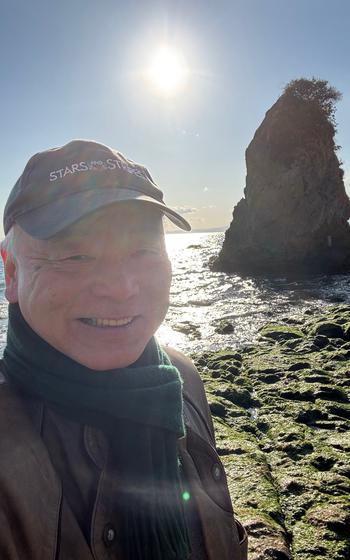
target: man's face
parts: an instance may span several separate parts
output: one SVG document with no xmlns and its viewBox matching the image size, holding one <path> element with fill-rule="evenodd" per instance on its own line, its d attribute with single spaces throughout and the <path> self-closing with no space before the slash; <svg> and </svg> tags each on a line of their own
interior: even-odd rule
<svg viewBox="0 0 350 560">
<path fill-rule="evenodd" d="M 11 303 L 18 302 L 24 318 L 34 331 L 56 349 L 78 362 L 94 370 L 105 370 L 129 366 L 138 359 L 150 339 L 162 322 L 167 312 L 171 279 L 171 267 L 165 248 L 161 217 L 159 211 L 146 204 L 118 203 L 97 211 L 50 240 L 37 240 L 20 231 L 15 253 L 16 268 L 11 287 L 7 289 L 7 297 Z"/>
</svg>

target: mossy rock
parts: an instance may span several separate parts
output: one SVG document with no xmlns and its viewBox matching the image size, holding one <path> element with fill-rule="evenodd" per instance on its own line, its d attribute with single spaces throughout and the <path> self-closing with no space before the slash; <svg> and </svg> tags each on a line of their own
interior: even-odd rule
<svg viewBox="0 0 350 560">
<path fill-rule="evenodd" d="M 310 335 L 321 335 L 325 336 L 329 338 L 337 338 L 344 339 L 345 336 L 343 326 L 337 323 L 324 321 L 317 324 L 311 331 Z"/>
<path fill-rule="evenodd" d="M 208 402 L 210 410 L 213 416 L 217 416 L 221 418 L 225 418 L 227 414 L 227 408 L 225 399 L 221 399 L 218 397 L 213 398 L 213 397 L 210 399 L 208 399 Z"/>
<path fill-rule="evenodd" d="M 296 523 L 293 532 L 293 547 L 292 545 L 293 558 L 303 560 L 348 560 L 348 556 L 349 546 L 343 540 L 339 541 L 334 534 L 330 535 L 329 531 L 324 527 L 319 526 L 303 520 Z"/>
<path fill-rule="evenodd" d="M 234 332 L 235 328 L 233 324 L 229 321 L 225 320 L 221 320 L 216 324 L 215 329 L 214 329 L 217 334 L 222 334 L 222 335 L 226 334 L 230 334 Z"/>
<path fill-rule="evenodd" d="M 221 394 L 228 400 L 233 403 L 244 408 L 248 408 L 256 406 L 258 404 L 256 400 L 252 396 L 250 392 L 246 389 L 232 386 L 223 391 Z"/>
<path fill-rule="evenodd" d="M 316 335 L 313 341 L 313 344 L 319 348 L 323 348 L 327 347 L 329 343 L 329 339 L 327 336 L 323 335 Z"/>
<path fill-rule="evenodd" d="M 300 339 L 304 338 L 304 334 L 299 328 L 293 327 L 289 325 L 268 325 L 259 330 L 260 336 L 277 341 L 284 341 L 292 339 Z"/>
<path fill-rule="evenodd" d="M 199 326 L 189 321 L 181 321 L 178 323 L 173 325 L 173 329 L 176 331 L 180 332 L 187 335 L 191 338 L 201 338 L 201 335 Z"/>
<path fill-rule="evenodd" d="M 292 364 L 291 365 L 288 369 L 288 371 L 297 371 L 305 369 L 310 369 L 311 367 L 311 366 L 310 362 L 296 362 Z"/>
<path fill-rule="evenodd" d="M 336 387 L 332 387 L 328 386 L 321 386 L 314 391 L 314 395 L 315 399 L 327 400 L 332 401 L 338 402 L 342 402 L 346 403 L 350 401 L 345 390 L 340 389 Z"/>
<path fill-rule="evenodd" d="M 350 321 L 343 326 L 344 334 L 344 339 L 348 341 L 350 341 Z"/>
</svg>

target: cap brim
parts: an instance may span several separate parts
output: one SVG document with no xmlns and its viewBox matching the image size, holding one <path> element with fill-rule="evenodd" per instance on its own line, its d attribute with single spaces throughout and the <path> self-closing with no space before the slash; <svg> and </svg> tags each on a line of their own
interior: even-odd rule
<svg viewBox="0 0 350 560">
<path fill-rule="evenodd" d="M 159 208 L 161 212 L 165 215 L 178 227 L 186 231 L 191 231 L 191 225 L 178 213 L 159 201 L 138 191 L 124 188 L 113 188 L 109 187 L 92 190 L 88 190 L 63 197 L 51 203 L 17 216 L 16 221 L 24 231 L 33 237 L 40 239 L 47 239 L 55 235 L 89 214 L 112 203 L 127 201 L 137 201 L 150 203 Z"/>
</svg>

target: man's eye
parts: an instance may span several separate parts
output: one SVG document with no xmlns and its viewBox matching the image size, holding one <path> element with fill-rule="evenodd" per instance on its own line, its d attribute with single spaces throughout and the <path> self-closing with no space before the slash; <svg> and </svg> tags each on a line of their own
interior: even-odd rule
<svg viewBox="0 0 350 560">
<path fill-rule="evenodd" d="M 71 256 L 64 258 L 63 261 L 83 261 L 88 260 L 89 257 L 86 255 L 71 255 Z"/>
</svg>

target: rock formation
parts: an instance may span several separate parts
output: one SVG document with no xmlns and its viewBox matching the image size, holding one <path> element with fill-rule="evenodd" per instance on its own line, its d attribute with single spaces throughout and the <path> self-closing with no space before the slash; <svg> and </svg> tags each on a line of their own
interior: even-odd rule
<svg viewBox="0 0 350 560">
<path fill-rule="evenodd" d="M 214 270 L 266 275 L 330 273 L 350 270 L 350 202 L 344 187 L 343 172 L 336 154 L 334 121 L 317 102 L 285 92 L 268 112 L 246 151 L 247 174 L 244 196 L 233 210 L 233 219 L 226 233 L 222 249 L 213 266 Z M 313 85 L 316 81 L 298 80 Z"/>
</svg>

